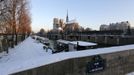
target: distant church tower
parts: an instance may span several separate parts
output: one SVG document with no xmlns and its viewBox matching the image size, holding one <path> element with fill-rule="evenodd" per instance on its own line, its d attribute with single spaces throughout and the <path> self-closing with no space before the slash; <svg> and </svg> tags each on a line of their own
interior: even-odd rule
<svg viewBox="0 0 134 75">
<path fill-rule="evenodd" d="M 67 11 L 66 22 L 67 24 L 69 22 L 68 11 L 67 9 Z"/>
</svg>

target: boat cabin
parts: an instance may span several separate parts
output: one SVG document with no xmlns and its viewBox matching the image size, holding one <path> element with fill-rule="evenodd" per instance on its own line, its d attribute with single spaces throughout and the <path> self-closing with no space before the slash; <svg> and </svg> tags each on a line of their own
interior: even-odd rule
<svg viewBox="0 0 134 75">
<path fill-rule="evenodd" d="M 68 43 L 69 45 L 70 41 L 63 40 L 59 39 L 61 40 L 57 40 L 57 49 L 59 50 L 63 50 L 61 51 L 65 50 L 63 51 L 69 51 Z"/>
<path fill-rule="evenodd" d="M 81 41 L 72 41 L 74 42 L 70 42 L 69 45 L 69 51 L 71 51 L 84 50 L 93 48 L 98 44 L 89 42 Z"/>
</svg>

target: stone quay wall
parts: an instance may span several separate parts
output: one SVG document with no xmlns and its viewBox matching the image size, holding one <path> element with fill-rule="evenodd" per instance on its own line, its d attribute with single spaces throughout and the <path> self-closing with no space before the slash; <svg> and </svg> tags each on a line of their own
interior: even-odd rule
<svg viewBox="0 0 134 75">
<path fill-rule="evenodd" d="M 106 65 L 105 69 L 101 71 L 97 71 L 92 73 L 86 73 L 86 67 L 88 62 L 90 62 L 93 56 L 84 57 L 76 58 L 65 60 L 58 62 L 42 66 L 35 68 L 20 72 L 12 74 L 10 75 L 124 75 L 130 72 L 133 72 L 134 70 L 134 50 L 127 50 L 125 51 L 117 52 L 105 54 L 101 54 L 100 56 L 104 59 L 106 60 Z"/>
</svg>

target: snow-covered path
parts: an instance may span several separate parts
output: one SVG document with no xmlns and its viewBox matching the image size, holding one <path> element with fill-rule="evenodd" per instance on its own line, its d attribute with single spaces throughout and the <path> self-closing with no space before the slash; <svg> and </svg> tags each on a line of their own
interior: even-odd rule
<svg viewBox="0 0 134 75">
<path fill-rule="evenodd" d="M 28 64 L 33 64 L 31 63 L 35 60 L 33 59 L 39 59 L 41 57 L 48 56 L 46 55 L 51 55 L 51 51 L 50 50 L 47 52 L 43 49 L 43 45 L 42 44 L 37 42 L 38 41 L 31 39 L 30 37 L 28 38 L 23 42 L 21 43 L 13 49 L 11 49 L 9 50 L 9 54 L 3 53 L 0 54 L 2 57 L 0 60 L 0 75 L 3 75 L 7 73 L 8 74 L 11 72 L 18 71 L 14 69 L 18 69 L 18 70 Z"/>
</svg>

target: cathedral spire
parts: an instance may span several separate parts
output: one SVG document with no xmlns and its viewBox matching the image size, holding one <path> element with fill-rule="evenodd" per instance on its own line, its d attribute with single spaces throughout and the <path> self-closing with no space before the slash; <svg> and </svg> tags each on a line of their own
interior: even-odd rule
<svg viewBox="0 0 134 75">
<path fill-rule="evenodd" d="M 68 23 L 69 22 L 68 11 L 67 9 L 67 11 L 66 22 Z"/>
</svg>

